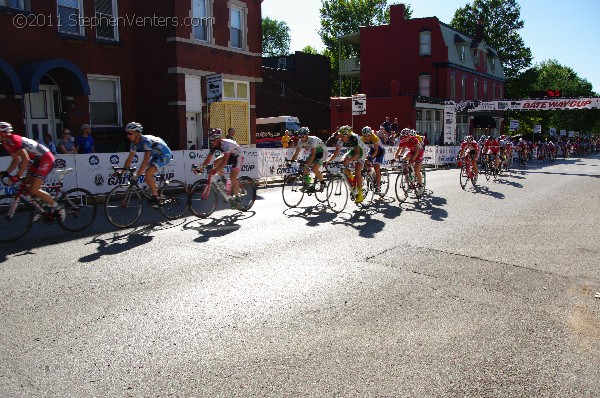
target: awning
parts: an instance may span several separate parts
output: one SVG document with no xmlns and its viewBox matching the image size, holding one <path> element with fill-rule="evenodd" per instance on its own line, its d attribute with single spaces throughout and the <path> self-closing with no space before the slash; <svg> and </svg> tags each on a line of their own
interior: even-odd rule
<svg viewBox="0 0 600 398">
<path fill-rule="evenodd" d="M 0 91 L 1 93 L 4 89 L 7 93 L 20 94 L 23 92 L 21 82 L 18 75 L 11 65 L 4 60 L 0 58 Z"/>
<path fill-rule="evenodd" d="M 38 61 L 27 64 L 20 71 L 21 80 L 23 84 L 23 89 L 25 93 L 35 93 L 39 92 L 39 86 L 42 79 L 45 74 L 51 75 L 57 82 L 61 88 L 62 94 L 71 95 L 90 95 L 90 88 L 86 77 L 79 67 L 69 61 L 62 59 L 52 59 L 50 60 Z"/>
<path fill-rule="evenodd" d="M 494 128 L 496 127 L 496 123 L 494 118 L 490 116 L 484 115 L 476 115 L 478 116 L 474 116 L 473 123 L 473 127 L 476 128 Z"/>
</svg>

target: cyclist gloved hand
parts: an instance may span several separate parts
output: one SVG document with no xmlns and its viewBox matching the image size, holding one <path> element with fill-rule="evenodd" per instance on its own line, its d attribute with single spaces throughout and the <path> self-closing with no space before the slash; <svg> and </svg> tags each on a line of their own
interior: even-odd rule
<svg viewBox="0 0 600 398">
<path fill-rule="evenodd" d="M 136 185 L 138 182 L 139 177 L 135 175 L 134 175 L 130 177 L 129 181 L 132 185 Z"/>
<path fill-rule="evenodd" d="M 10 182 L 13 184 L 14 184 L 20 181 L 21 179 L 20 177 L 16 175 L 13 175 L 9 177 Z"/>
</svg>

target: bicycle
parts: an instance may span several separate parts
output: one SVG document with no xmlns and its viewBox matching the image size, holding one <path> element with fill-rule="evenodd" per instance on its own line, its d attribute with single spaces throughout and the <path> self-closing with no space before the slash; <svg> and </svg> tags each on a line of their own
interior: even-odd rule
<svg viewBox="0 0 600 398">
<path fill-rule="evenodd" d="M 142 188 L 139 183 L 143 181 L 130 180 L 136 167 L 128 168 L 113 166 L 115 173 L 113 176 L 118 176 L 122 181 L 122 183 L 113 188 L 107 196 L 105 204 L 105 213 L 110 223 L 119 228 L 125 228 L 131 226 L 138 220 L 141 215 L 143 205 L 142 200 L 142 196 L 151 201 L 153 198 L 152 193 L 149 187 Z M 158 209 L 167 219 L 174 220 L 184 215 L 188 208 L 188 191 L 187 186 L 184 182 L 177 180 L 170 180 L 165 173 L 158 173 L 154 175 L 158 183 L 158 191 L 160 200 L 158 204 Z"/>
<path fill-rule="evenodd" d="M 380 172 L 381 176 L 380 178 L 379 193 L 376 192 L 376 173 L 373 164 L 367 160 L 363 168 L 363 179 L 368 175 L 368 182 L 373 184 L 368 189 L 373 191 L 381 198 L 385 197 L 389 190 L 389 173 L 386 168 L 380 167 Z"/>
<path fill-rule="evenodd" d="M 256 199 L 257 191 L 254 181 L 249 176 L 242 176 L 238 178 L 239 184 L 239 189 L 238 202 L 234 201 L 234 197 L 231 193 L 230 188 L 226 187 L 225 177 L 215 178 L 212 172 L 214 166 L 209 165 L 205 167 L 208 178 L 196 181 L 191 187 L 189 191 L 188 201 L 191 212 L 198 217 L 203 218 L 209 217 L 215 210 L 217 205 L 217 193 L 219 193 L 224 200 L 235 208 L 241 211 L 248 211 L 253 205 Z M 200 168 L 193 164 L 191 169 L 198 173 Z"/>
<path fill-rule="evenodd" d="M 52 224 L 56 221 L 64 229 L 71 232 L 78 232 L 88 227 L 94 221 L 97 212 L 96 201 L 93 194 L 83 188 L 74 188 L 64 191 L 64 177 L 74 170 L 70 168 L 53 171 L 58 177 L 56 182 L 49 184 L 43 184 L 41 188 L 50 194 L 57 203 L 66 210 L 66 218 L 62 221 L 55 216 L 54 211 L 38 198 L 29 196 L 26 191 L 26 184 L 20 182 L 14 195 L 6 195 L 0 196 L 0 242 L 7 242 L 14 241 L 24 236 L 31 228 L 34 221 L 40 220 L 47 224 Z"/>
<path fill-rule="evenodd" d="M 466 186 L 470 180 L 474 188 L 476 186 L 477 176 L 473 168 L 472 163 L 472 158 L 468 155 L 464 155 L 460 161 L 462 164 L 460 172 L 460 184 L 462 189 L 466 191 Z"/>
<path fill-rule="evenodd" d="M 397 177 L 395 185 L 395 190 L 396 196 L 400 204 L 406 201 L 409 195 L 410 191 L 414 191 L 416 199 L 420 199 L 424 195 L 426 184 L 426 173 L 424 168 L 421 168 L 421 171 L 423 186 L 419 189 L 413 165 L 411 162 L 404 160 L 400 168 L 400 172 Z"/>
<path fill-rule="evenodd" d="M 498 175 L 498 171 L 495 166 L 495 159 L 494 155 L 489 154 L 485 154 L 484 167 L 484 173 L 487 181 L 489 181 L 492 176 L 495 181 L 497 179 Z"/>
<path fill-rule="evenodd" d="M 287 175 L 284 179 L 282 189 L 282 195 L 284 203 L 291 208 L 297 207 L 301 202 L 305 194 L 311 196 L 314 192 L 316 200 L 323 203 L 327 200 L 326 181 L 323 182 L 318 189 L 312 184 L 311 184 L 303 173 L 303 169 L 307 167 L 304 160 L 296 160 L 299 165 L 296 172 Z M 288 159 L 285 159 L 286 167 L 290 167 L 292 161 Z"/>
</svg>

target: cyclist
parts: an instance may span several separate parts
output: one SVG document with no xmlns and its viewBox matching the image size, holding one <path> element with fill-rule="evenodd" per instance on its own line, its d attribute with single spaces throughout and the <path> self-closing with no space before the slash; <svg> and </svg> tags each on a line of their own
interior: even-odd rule
<svg viewBox="0 0 600 398">
<path fill-rule="evenodd" d="M 550 156 L 551 160 L 553 160 L 556 156 L 556 145 L 551 139 L 548 143 L 548 149 Z"/>
<path fill-rule="evenodd" d="M 422 193 L 424 189 L 421 170 L 424 152 L 424 148 L 416 135 L 416 131 L 406 128 L 401 131 L 401 136 L 396 153 L 395 152 L 394 160 L 398 160 L 402 154 L 402 159 L 408 161 L 413 164 L 414 171 L 416 175 L 418 188 L 419 192 Z"/>
<path fill-rule="evenodd" d="M 487 140 L 485 141 L 483 153 L 489 155 L 489 156 L 494 155 L 494 166 L 497 173 L 499 170 L 499 164 L 500 160 L 499 158 L 500 146 L 498 140 L 492 136 L 489 136 Z"/>
<path fill-rule="evenodd" d="M 216 151 L 220 151 L 222 154 L 214 159 L 214 168 L 210 173 L 222 176 L 224 167 L 228 165 L 231 166 L 230 177 L 233 195 L 229 205 L 233 208 L 237 208 L 240 203 L 239 192 L 239 182 L 238 178 L 244 159 L 242 147 L 235 141 L 223 138 L 221 129 L 217 128 L 212 128 L 209 132 L 209 142 L 210 146 L 209 153 L 202 165 L 198 168 L 197 172 L 202 173 L 205 167 L 211 162 Z"/>
<path fill-rule="evenodd" d="M 305 167 L 303 170 L 303 175 L 308 176 L 308 167 L 312 170 L 315 175 L 316 179 L 311 187 L 312 191 L 317 191 L 316 183 L 318 179 L 319 183 L 318 191 L 323 191 L 325 184 L 323 176 L 320 169 L 324 159 L 324 154 L 327 153 L 327 148 L 324 142 L 319 138 L 315 136 L 309 136 L 310 131 L 308 127 L 301 127 L 296 133 L 298 140 L 297 147 L 292 157 L 292 161 L 296 160 L 301 150 L 304 148 L 308 149 L 310 153 L 305 159 Z"/>
<path fill-rule="evenodd" d="M 333 161 L 338 155 L 342 147 L 350 148 L 344 155 L 342 159 L 344 166 L 347 166 L 354 161 L 355 167 L 355 172 L 353 177 L 348 170 L 344 170 L 344 174 L 349 178 L 350 182 L 354 185 L 354 178 L 356 182 L 355 186 L 358 187 L 358 192 L 354 203 L 361 203 L 364 199 L 362 191 L 362 175 L 363 163 L 367 156 L 366 148 L 361 138 L 353 132 L 351 127 L 347 125 L 339 127 L 340 138 L 336 144 L 334 153 L 328 158 L 327 162 Z"/>
<path fill-rule="evenodd" d="M 143 135 L 143 126 L 137 122 L 129 122 L 126 127 L 127 137 L 130 141 L 130 153 L 124 164 L 124 168 L 128 168 L 131 164 L 137 152 L 144 152 L 144 156 L 141 165 L 137 168 L 136 173 L 132 176 L 130 181 L 133 184 L 137 183 L 139 176 L 145 173 L 145 181 L 152 193 L 152 198 L 147 202 L 154 207 L 160 206 L 161 200 L 158 195 L 155 174 L 159 168 L 164 166 L 172 160 L 172 153 L 170 149 L 163 139 L 152 135 Z"/>
<path fill-rule="evenodd" d="M 462 162 L 462 160 L 468 156 L 468 160 L 466 160 L 471 162 L 474 174 L 473 179 L 476 183 L 478 175 L 479 174 L 477 164 L 480 152 L 479 146 L 472 135 L 467 135 L 464 140 L 461 144 L 461 148 L 459 156 L 459 161 Z"/>
<path fill-rule="evenodd" d="M 13 129 L 11 124 L 4 122 L 0 122 L 0 142 L 12 157 L 12 161 L 6 170 L 0 174 L 1 179 L 8 176 L 16 169 L 16 174 L 9 177 L 11 183 L 15 183 L 22 180 L 27 193 L 32 197 L 36 197 L 43 201 L 51 208 L 53 213 L 60 221 L 64 221 L 66 217 L 66 211 L 53 199 L 51 195 L 40 188 L 47 176 L 53 168 L 54 161 L 54 157 L 47 147 L 31 139 L 17 135 L 12 133 Z"/>
<path fill-rule="evenodd" d="M 381 165 L 384 159 L 385 149 L 380 145 L 381 143 L 379 138 L 375 132 L 368 126 L 366 126 L 362 129 L 361 136 L 362 140 L 369 149 L 367 160 L 374 167 L 376 178 L 376 184 L 375 193 L 378 194 L 380 193 L 381 178 Z"/>
</svg>

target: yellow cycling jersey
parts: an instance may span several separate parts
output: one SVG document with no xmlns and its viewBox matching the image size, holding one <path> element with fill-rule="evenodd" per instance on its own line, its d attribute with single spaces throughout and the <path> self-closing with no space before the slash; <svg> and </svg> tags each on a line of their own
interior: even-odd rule
<svg viewBox="0 0 600 398">
<path fill-rule="evenodd" d="M 361 137 L 363 142 L 367 145 L 369 146 L 373 146 L 380 143 L 380 139 L 379 138 L 376 134 L 372 133 L 373 134 L 365 135 L 367 136 L 364 135 Z"/>
<path fill-rule="evenodd" d="M 423 146 L 424 138 L 424 136 L 420 135 L 417 134 L 416 136 L 419 141 L 420 145 Z"/>
</svg>

